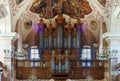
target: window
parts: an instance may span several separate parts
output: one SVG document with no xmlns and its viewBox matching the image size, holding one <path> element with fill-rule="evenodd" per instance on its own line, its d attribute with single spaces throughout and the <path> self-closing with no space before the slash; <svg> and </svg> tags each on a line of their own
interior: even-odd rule
<svg viewBox="0 0 120 81">
<path fill-rule="evenodd" d="M 36 60 L 40 59 L 39 55 L 39 51 L 37 47 L 35 46 L 33 47 L 31 47 L 31 54 L 30 59 L 32 60 Z"/>
<path fill-rule="evenodd" d="M 30 56 L 31 64 L 30 62 L 31 66 L 31 67 L 35 67 L 39 66 L 39 62 L 36 60 L 40 60 L 39 51 L 37 47 L 38 46 L 35 46 L 31 47 L 31 52 Z"/>
<path fill-rule="evenodd" d="M 86 48 L 82 50 L 82 60 L 91 60 L 91 49 L 90 48 Z"/>
<path fill-rule="evenodd" d="M 91 55 L 91 47 L 89 46 L 85 46 L 82 51 L 81 60 L 85 60 L 82 62 L 82 66 L 85 67 L 90 67 L 91 65 L 92 56 Z"/>
</svg>

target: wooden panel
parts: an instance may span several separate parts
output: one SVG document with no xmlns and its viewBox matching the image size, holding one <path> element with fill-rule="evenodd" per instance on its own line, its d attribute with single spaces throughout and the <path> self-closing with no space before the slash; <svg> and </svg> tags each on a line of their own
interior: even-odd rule
<svg viewBox="0 0 120 81">
<path fill-rule="evenodd" d="M 94 67 L 90 69 L 90 73 L 94 79 L 99 79 L 97 80 L 104 79 L 104 68 L 102 67 Z"/>
<path fill-rule="evenodd" d="M 71 68 L 70 76 L 68 76 L 72 79 L 84 79 L 88 77 L 86 76 L 90 76 L 89 75 L 93 77 L 93 79 L 98 80 L 104 79 L 104 68 L 102 67 L 73 67 L 75 68 Z"/>
<path fill-rule="evenodd" d="M 85 79 L 86 78 L 83 74 L 83 68 L 81 67 L 73 67 L 75 68 L 71 68 L 70 75 L 69 74 L 70 79 Z"/>
<path fill-rule="evenodd" d="M 28 79 L 30 77 L 32 70 L 32 68 L 26 67 L 20 67 L 18 68 L 17 66 L 16 74 L 16 78 L 19 79 Z"/>
<path fill-rule="evenodd" d="M 49 70 L 49 68 L 45 67 L 38 67 L 37 70 L 36 75 L 38 79 L 50 79 L 51 78 L 51 74 Z"/>
<path fill-rule="evenodd" d="M 47 68 L 43 67 L 36 68 L 26 67 L 21 67 L 17 68 L 16 78 L 19 79 L 28 79 L 31 75 L 35 75 L 38 79 L 50 79 L 51 78 L 51 74 L 50 73 L 49 68 L 45 67 Z"/>
</svg>

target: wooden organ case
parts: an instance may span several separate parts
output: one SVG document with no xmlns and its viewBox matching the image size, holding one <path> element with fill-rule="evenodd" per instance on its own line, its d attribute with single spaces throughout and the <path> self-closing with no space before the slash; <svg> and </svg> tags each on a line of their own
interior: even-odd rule
<svg viewBox="0 0 120 81">
<path fill-rule="evenodd" d="M 55 19 L 56 25 L 56 27 L 52 27 L 52 24 L 50 23 L 49 27 L 44 27 L 44 30 L 43 28 L 42 32 L 43 33 L 39 32 L 39 49 L 40 59 L 36 60 L 32 60 L 27 59 L 21 60 L 16 59 L 16 78 L 19 79 L 27 79 L 31 76 L 33 75 L 37 77 L 37 79 L 52 79 L 52 78 L 56 80 L 76 79 L 84 79 L 88 77 L 89 75 L 93 77 L 93 79 L 98 80 L 104 79 L 104 65 L 102 61 L 94 59 L 95 60 L 81 60 L 80 58 L 80 54 L 82 53 L 80 49 L 83 46 L 82 41 L 82 35 L 81 31 L 80 26 L 78 26 L 72 27 L 71 23 L 68 23 L 68 27 L 65 27 L 65 19 L 62 14 L 59 14 L 57 18 Z M 78 18 L 78 23 L 77 21 L 76 25 L 81 25 L 81 24 Z M 37 65 L 35 66 L 31 66 L 32 61 L 35 64 Z M 83 68 L 82 63 L 85 63 L 86 65 Z M 90 65 L 92 66 L 87 66 L 87 64 L 88 63 L 92 64 Z"/>
</svg>

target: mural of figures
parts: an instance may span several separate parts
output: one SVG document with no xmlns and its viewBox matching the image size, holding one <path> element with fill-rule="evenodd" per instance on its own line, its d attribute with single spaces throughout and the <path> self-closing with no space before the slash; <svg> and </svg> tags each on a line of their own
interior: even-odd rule
<svg viewBox="0 0 120 81">
<path fill-rule="evenodd" d="M 107 31 L 107 27 L 105 22 L 103 22 L 102 25 L 103 28 L 102 29 L 103 32 L 101 33 L 106 33 Z"/>
<path fill-rule="evenodd" d="M 40 14 L 44 14 L 44 9 L 46 6 L 46 0 L 34 0 L 33 4 L 30 10 L 34 13 Z"/>
<path fill-rule="evenodd" d="M 47 0 L 49 1 L 43 0 L 35 0 L 31 8 L 29 9 L 34 13 L 39 14 L 43 16 L 45 18 L 50 18 L 45 16 L 48 16 L 44 14 L 49 13 L 47 11 L 48 7 L 47 9 L 48 5 L 50 9 L 51 8 L 53 16 L 51 17 L 53 17 L 60 13 L 60 12 L 64 14 L 68 15 L 73 18 L 82 17 L 83 19 L 84 15 L 86 15 L 92 12 L 92 10 L 90 6 L 88 1 L 86 0 Z"/>
<path fill-rule="evenodd" d="M 95 31 L 96 30 L 98 29 L 98 25 L 96 21 L 94 20 L 93 19 L 90 23 L 90 28 Z"/>
<path fill-rule="evenodd" d="M 25 0 L 16 0 L 16 4 L 18 5 L 19 4 L 23 1 Z"/>
<path fill-rule="evenodd" d="M 30 20 L 26 20 L 24 23 L 24 28 L 27 30 L 31 28 L 32 26 L 32 21 Z"/>
<path fill-rule="evenodd" d="M 98 0 L 100 3 L 101 4 L 104 6 L 106 5 L 106 0 Z"/>
</svg>

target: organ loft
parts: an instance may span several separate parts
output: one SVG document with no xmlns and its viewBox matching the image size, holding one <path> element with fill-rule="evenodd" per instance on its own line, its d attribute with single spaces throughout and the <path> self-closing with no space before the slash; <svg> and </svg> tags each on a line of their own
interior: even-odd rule
<svg viewBox="0 0 120 81">
<path fill-rule="evenodd" d="M 120 59 L 119 51 L 120 46 L 119 39 L 120 41 L 119 24 L 120 12 L 118 0 L 60 0 L 0 0 L 0 59 L 0 70 L 2 71 L 0 74 L 0 81 L 39 81 L 43 80 L 50 81 L 91 81 L 119 81 L 120 75 L 119 71 L 120 71 Z"/>
<path fill-rule="evenodd" d="M 104 64 L 102 60 L 98 60 L 95 56 L 95 53 L 93 49 L 94 48 L 88 40 L 85 42 L 83 33 L 84 33 L 82 24 L 79 18 L 78 18 L 76 23 L 72 24 L 74 25 L 72 27 L 71 21 L 65 25 L 66 23 L 65 19 L 63 16 L 63 14 L 58 14 L 57 18 L 55 18 L 55 27 L 52 26 L 52 20 L 50 20 L 50 22 L 48 26 L 46 25 L 45 24 L 43 19 L 42 18 L 38 24 L 38 28 L 36 27 L 35 26 L 33 30 L 35 34 L 34 38 L 34 42 L 36 42 L 37 43 L 31 44 L 30 48 L 28 48 L 30 51 L 30 56 L 25 56 L 25 58 L 21 60 L 18 60 L 21 58 L 15 60 L 16 62 L 16 78 L 19 79 L 27 79 L 31 76 L 29 75 L 33 75 L 37 77 L 37 79 L 52 79 L 57 80 L 76 79 L 84 79 L 88 77 L 86 76 L 91 76 L 96 80 L 100 80 L 104 78 Z M 20 64 L 24 63 L 25 65 L 23 66 Z M 85 51 L 85 54 L 82 52 Z M 94 53 L 91 52 L 93 51 Z"/>
</svg>

